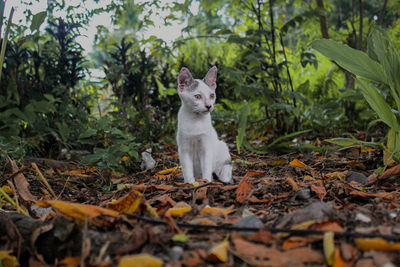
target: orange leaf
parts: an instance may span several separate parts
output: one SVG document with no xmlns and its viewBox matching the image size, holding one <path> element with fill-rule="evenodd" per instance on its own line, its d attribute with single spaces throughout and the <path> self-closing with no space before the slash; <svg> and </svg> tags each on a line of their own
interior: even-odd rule
<svg viewBox="0 0 400 267">
<path fill-rule="evenodd" d="M 400 250 L 400 242 L 390 243 L 389 243 L 385 240 L 381 238 L 355 238 L 354 241 L 359 250 L 366 251 L 372 250 L 381 251 L 391 251 Z"/>
<path fill-rule="evenodd" d="M 327 193 L 324 187 L 322 186 L 311 185 L 311 190 L 317 194 L 320 200 L 322 200 Z"/>
<path fill-rule="evenodd" d="M 185 213 L 190 211 L 192 209 L 190 205 L 189 205 L 184 202 L 179 202 L 172 208 L 168 209 L 172 216 L 181 216 Z"/>
<path fill-rule="evenodd" d="M 244 203 L 250 194 L 252 190 L 252 180 L 249 178 L 245 176 L 241 181 L 236 191 L 236 198 L 239 203 Z"/>
<path fill-rule="evenodd" d="M 67 265 L 69 267 L 75 267 L 79 266 L 81 259 L 81 257 L 67 257 L 65 258 L 59 262 L 58 261 L 58 265 Z"/>
<path fill-rule="evenodd" d="M 293 159 L 295 160 L 292 160 L 289 164 L 296 167 L 305 168 L 307 165 L 297 159 Z"/>
<path fill-rule="evenodd" d="M 37 206 L 46 207 L 50 206 L 55 209 L 67 216 L 75 218 L 79 220 L 83 221 L 87 218 L 95 218 L 101 215 L 106 215 L 114 217 L 118 217 L 119 213 L 115 211 L 99 207 L 91 205 L 83 204 L 73 203 L 57 200 L 43 200 L 35 203 Z"/>
<path fill-rule="evenodd" d="M 129 267 L 133 266 L 138 267 L 156 267 L 161 266 L 163 265 L 163 261 L 159 258 L 148 254 L 142 253 L 144 254 L 139 254 L 135 255 L 127 256 L 122 257 L 120 261 L 118 266 L 121 267 Z"/>
<path fill-rule="evenodd" d="M 248 171 L 244 177 L 252 177 L 265 175 L 268 173 L 264 171 L 260 171 L 254 170 L 256 171 L 252 170 L 254 171 Z"/>
<path fill-rule="evenodd" d="M 122 197 L 107 204 L 107 206 L 106 206 L 108 209 L 116 211 L 120 213 L 130 213 L 130 214 L 134 213 L 139 206 L 143 198 L 142 194 L 139 192 L 135 190 L 131 190 L 129 193 Z"/>
<path fill-rule="evenodd" d="M 299 247 L 302 247 L 306 245 L 310 242 L 310 239 L 303 237 L 291 237 L 285 241 L 282 246 L 283 251 L 284 250 L 287 250 Z"/>
<path fill-rule="evenodd" d="M 155 175 L 156 177 L 160 175 L 165 175 L 173 173 L 171 174 L 173 174 L 179 171 L 180 168 L 178 167 L 174 167 L 172 168 L 167 169 L 157 172 Z"/>
<path fill-rule="evenodd" d="M 178 234 L 183 234 L 183 233 L 179 228 L 173 219 L 171 215 L 170 211 L 166 211 L 168 212 L 165 212 L 165 219 L 167 223 L 171 229 L 172 232 Z"/>
<path fill-rule="evenodd" d="M 207 206 L 203 208 L 200 212 L 202 214 L 210 214 L 214 216 L 217 216 L 218 214 L 227 215 L 230 213 L 232 213 L 234 205 L 233 205 L 228 208 L 215 208 L 209 207 Z"/>
<path fill-rule="evenodd" d="M 217 225 L 216 223 L 206 218 L 196 218 L 198 219 L 194 219 L 189 222 L 190 224 L 194 224 L 209 225 Z"/>
<path fill-rule="evenodd" d="M 212 259 L 216 258 L 217 259 L 221 262 L 226 262 L 227 260 L 227 255 L 228 257 L 227 251 L 229 246 L 229 242 L 227 241 L 223 241 L 219 243 L 214 247 L 212 248 L 208 254 L 208 257 Z"/>
<path fill-rule="evenodd" d="M 295 191 L 299 189 L 299 187 L 293 179 L 294 178 L 288 177 L 286 180 L 286 182 L 290 184 L 292 187 L 292 191 Z"/>
<path fill-rule="evenodd" d="M 335 258 L 334 262 L 333 267 L 345 267 L 347 265 L 345 261 L 343 260 L 341 256 L 339 247 L 336 247 L 335 250 Z"/>
<path fill-rule="evenodd" d="M 209 207 L 207 206 L 203 208 L 200 212 L 202 214 L 210 214 L 214 216 L 216 216 L 220 214 L 225 215 L 226 215 L 230 214 L 233 210 L 234 205 L 233 205 L 228 208 L 217 208 Z"/>
</svg>

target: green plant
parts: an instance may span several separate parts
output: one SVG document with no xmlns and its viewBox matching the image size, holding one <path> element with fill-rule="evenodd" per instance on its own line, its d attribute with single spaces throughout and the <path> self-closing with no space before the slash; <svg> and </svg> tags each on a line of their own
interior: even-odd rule
<svg viewBox="0 0 400 267">
<path fill-rule="evenodd" d="M 363 52 L 338 43 L 332 40 L 316 40 L 311 43 L 312 47 L 327 57 L 333 60 L 342 67 L 357 76 L 357 84 L 366 100 L 382 121 L 389 127 L 386 150 L 390 154 L 385 163 L 387 163 L 393 160 L 400 162 L 400 124 L 398 119 L 392 109 L 390 98 L 385 99 L 380 90 L 388 88 L 396 109 L 396 113 L 399 114 L 400 110 L 400 57 L 392 42 L 384 30 L 376 26 L 368 38 L 368 53 Z"/>
<path fill-rule="evenodd" d="M 89 128 L 79 136 L 78 142 L 84 145 L 88 145 L 93 148 L 93 153 L 83 157 L 81 163 L 85 164 L 86 163 L 95 164 L 103 168 L 113 168 L 115 169 L 124 167 L 122 163 L 123 161 L 125 166 L 130 166 L 134 160 L 138 160 L 138 153 L 139 145 L 133 136 L 117 128 L 112 126 L 110 118 L 108 116 L 104 116 L 97 120 L 91 123 Z"/>
</svg>

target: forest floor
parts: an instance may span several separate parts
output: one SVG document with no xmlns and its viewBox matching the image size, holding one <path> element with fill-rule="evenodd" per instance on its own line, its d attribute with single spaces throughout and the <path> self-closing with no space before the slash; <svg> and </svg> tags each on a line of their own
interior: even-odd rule
<svg viewBox="0 0 400 267">
<path fill-rule="evenodd" d="M 176 146 L 166 146 L 162 153 L 153 153 L 157 166 L 150 170 L 127 174 L 81 168 L 73 163 L 32 159 L 23 166 L 17 166 L 12 159 L 8 159 L 9 164 L 15 164 L 8 174 L 0 179 L 2 189 L 16 202 L 14 207 L 2 194 L 2 204 L 0 211 L 0 258 L 4 266 L 31 266 L 253 266 L 400 266 L 400 181 L 397 176 L 400 168 L 396 165 L 379 176 L 373 175 L 374 170 L 382 163 L 382 154 L 378 151 L 353 148 L 338 152 L 275 155 L 271 154 L 238 156 L 234 150 L 232 154 L 234 165 L 234 184 L 225 185 L 217 181 L 211 183 L 201 180 L 195 185 L 185 184 L 179 167 Z M 16 206 L 29 212 L 29 216 L 16 212 Z"/>
</svg>

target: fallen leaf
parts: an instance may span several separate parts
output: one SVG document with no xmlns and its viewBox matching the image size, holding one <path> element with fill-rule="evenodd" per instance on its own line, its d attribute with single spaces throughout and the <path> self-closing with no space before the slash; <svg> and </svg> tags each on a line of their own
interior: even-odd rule
<svg viewBox="0 0 400 267">
<path fill-rule="evenodd" d="M 285 160 L 277 160 L 267 163 L 267 165 L 273 167 L 281 165 L 283 165 L 287 164 L 287 161 Z"/>
<path fill-rule="evenodd" d="M 229 246 L 229 242 L 227 241 L 222 241 L 212 248 L 211 249 L 208 254 L 208 258 L 213 259 L 217 259 L 221 262 L 226 262 L 227 260 L 228 255 L 227 251 Z"/>
<path fill-rule="evenodd" d="M 293 179 L 294 178 L 288 177 L 285 182 L 290 184 L 292 188 L 292 191 L 295 191 L 299 189 L 299 187 Z"/>
<path fill-rule="evenodd" d="M 119 213 L 115 211 L 108 209 L 86 204 L 71 203 L 69 202 L 57 200 L 43 200 L 35 203 L 37 206 L 46 207 L 51 207 L 57 210 L 63 214 L 77 219 L 83 221 L 87 218 L 93 219 L 101 215 L 106 215 L 114 217 L 118 217 Z"/>
<path fill-rule="evenodd" d="M 292 160 L 289 164 L 296 167 L 305 168 L 307 165 L 297 159 L 293 159 L 295 160 Z"/>
<path fill-rule="evenodd" d="M 395 166 L 386 170 L 380 175 L 379 174 L 378 179 L 385 179 L 392 176 L 399 175 L 400 173 L 400 164 L 399 164 Z"/>
<path fill-rule="evenodd" d="M 228 215 L 228 214 L 232 213 L 234 206 L 235 205 L 233 205 L 228 208 L 223 208 L 211 207 L 207 206 L 203 208 L 200 212 L 202 214 L 210 214 L 214 216 L 216 216 L 220 214 L 224 215 Z"/>
<path fill-rule="evenodd" d="M 336 247 L 335 250 L 334 260 L 334 264 L 331 266 L 336 267 L 344 267 L 348 265 L 343 259 L 341 256 L 341 255 L 339 247 Z M 349 266 L 351 266 L 350 264 Z"/>
<path fill-rule="evenodd" d="M 248 171 L 244 177 L 251 177 L 262 176 L 268 174 L 267 172 L 263 171 L 254 170 L 252 171 Z"/>
<path fill-rule="evenodd" d="M 282 246 L 283 251 L 284 250 L 288 250 L 299 247 L 302 247 L 310 243 L 310 239 L 309 238 L 301 237 L 297 237 L 293 236 L 286 240 L 285 241 Z"/>
<path fill-rule="evenodd" d="M 1 187 L 2 190 L 9 195 L 13 194 L 13 191 L 9 186 L 5 185 Z"/>
<path fill-rule="evenodd" d="M 329 266 L 333 265 L 335 260 L 335 252 L 334 233 L 332 232 L 326 232 L 325 234 L 324 232 L 323 243 L 323 247 L 325 258 Z"/>
<path fill-rule="evenodd" d="M 179 171 L 180 171 L 180 167 L 178 166 L 179 167 L 175 167 L 167 169 L 160 171 L 155 174 L 156 177 L 161 175 L 174 174 Z"/>
<path fill-rule="evenodd" d="M 179 242 L 183 242 L 183 243 L 188 241 L 188 239 L 189 239 L 187 235 L 183 234 L 175 234 L 172 238 L 173 241 Z"/>
<path fill-rule="evenodd" d="M 29 184 L 26 179 L 24 175 L 21 173 L 19 173 L 13 177 L 13 181 L 16 188 L 17 193 L 20 195 L 21 199 L 28 203 L 31 202 L 35 202 L 36 198 L 33 196 L 29 190 Z M 14 160 L 12 160 L 7 154 L 6 157 L 12 167 L 13 172 L 16 173 L 20 170 L 19 169 L 16 164 Z"/>
<path fill-rule="evenodd" d="M 183 234 L 183 233 L 179 228 L 173 219 L 170 212 L 168 210 L 166 213 L 165 211 L 164 217 L 165 215 L 165 219 L 168 225 L 171 229 L 172 232 L 178 234 Z"/>
<path fill-rule="evenodd" d="M 206 218 L 198 218 L 194 219 L 188 222 L 191 224 L 195 224 L 208 225 L 217 225 L 216 223 Z"/>
<path fill-rule="evenodd" d="M 311 190 L 317 194 L 319 199 L 322 201 L 324 197 L 327 193 L 324 187 L 322 186 L 317 186 L 313 184 L 311 186 Z"/>
<path fill-rule="evenodd" d="M 0 265 L 6 267 L 15 267 L 19 266 L 19 265 L 18 261 L 16 257 L 12 255 L 11 254 L 12 251 L 0 251 Z"/>
<path fill-rule="evenodd" d="M 334 178 L 341 180 L 343 180 L 347 177 L 348 173 L 348 171 L 343 171 L 345 172 L 334 172 L 326 174 L 325 173 L 325 178 L 331 179 Z"/>
<path fill-rule="evenodd" d="M 344 232 L 344 228 L 340 225 L 338 221 L 331 220 L 327 220 L 322 222 L 316 223 L 311 227 L 314 229 L 316 229 L 324 231 L 340 232 Z"/>
<path fill-rule="evenodd" d="M 400 242 L 390 243 L 389 243 L 385 240 L 381 238 L 355 238 L 354 241 L 359 250 L 366 251 L 372 250 L 381 251 L 391 251 L 400 250 Z"/>
<path fill-rule="evenodd" d="M 240 203 L 244 203 L 250 194 L 252 190 L 252 180 L 248 177 L 245 176 L 241 181 L 236 191 L 236 200 Z"/>
<path fill-rule="evenodd" d="M 175 206 L 167 210 L 171 213 L 172 216 L 181 216 L 185 213 L 190 211 L 192 209 L 191 206 L 184 202 L 178 202 Z"/>
<path fill-rule="evenodd" d="M 321 254 L 307 247 L 303 248 L 298 248 L 282 252 L 274 248 L 269 248 L 264 245 L 256 244 L 243 240 L 239 238 L 232 239 L 235 249 L 232 249 L 232 253 L 233 253 L 246 261 L 248 264 L 258 266 L 301 266 L 308 263 L 323 263 L 323 258 Z"/>
<path fill-rule="evenodd" d="M 118 212 L 121 213 L 126 213 L 133 214 L 137 209 L 142 201 L 143 199 L 144 201 L 143 195 L 139 192 L 135 190 L 131 190 L 129 193 L 122 197 L 107 204 L 107 209 L 113 210 Z"/>
<path fill-rule="evenodd" d="M 59 262 L 58 263 L 57 265 L 67 265 L 69 267 L 75 267 L 79 266 L 79 265 L 81 261 L 81 257 L 67 257 L 65 258 Z"/>
<path fill-rule="evenodd" d="M 386 192 L 370 193 L 354 190 L 350 192 L 350 195 L 358 196 L 363 197 L 378 197 L 391 200 L 391 199 L 395 199 L 394 198 L 397 193 L 398 192 Z"/>
<path fill-rule="evenodd" d="M 118 266 L 121 267 L 129 267 L 133 266 L 138 267 L 156 267 L 161 266 L 163 265 L 163 261 L 159 258 L 148 254 L 142 253 L 144 254 L 140 254 L 127 256 L 122 257 L 120 261 Z"/>
</svg>

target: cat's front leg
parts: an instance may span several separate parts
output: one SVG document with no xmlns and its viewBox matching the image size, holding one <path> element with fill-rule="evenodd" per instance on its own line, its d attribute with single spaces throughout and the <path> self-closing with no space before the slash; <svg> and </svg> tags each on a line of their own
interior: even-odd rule
<svg viewBox="0 0 400 267">
<path fill-rule="evenodd" d="M 193 167 L 193 161 L 191 156 L 189 152 L 183 151 L 179 151 L 179 155 L 180 161 L 182 167 L 182 171 L 184 176 L 184 182 L 193 184 L 195 181 Z"/>
<path fill-rule="evenodd" d="M 202 142 L 201 164 L 202 178 L 207 180 L 208 182 L 212 182 L 212 172 L 213 154 L 213 150 L 212 143 L 207 140 L 207 138 L 203 139 Z"/>
</svg>

